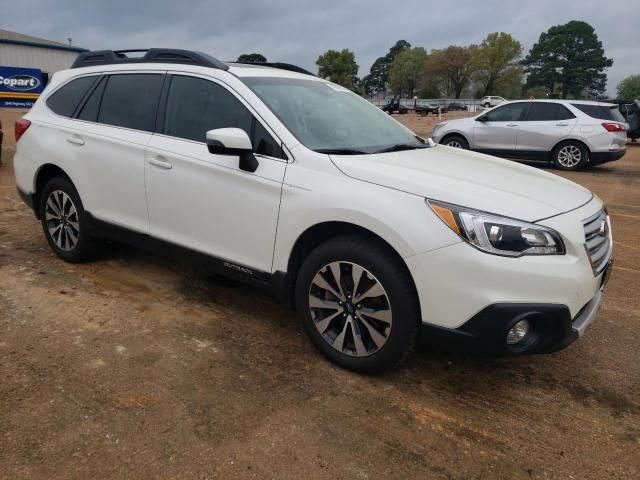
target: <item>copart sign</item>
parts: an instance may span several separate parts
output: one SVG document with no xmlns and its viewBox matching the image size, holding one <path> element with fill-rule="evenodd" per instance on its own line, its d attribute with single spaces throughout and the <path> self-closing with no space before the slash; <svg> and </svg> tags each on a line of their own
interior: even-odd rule
<svg viewBox="0 0 640 480">
<path fill-rule="evenodd" d="M 5 108 L 30 108 L 37 99 L 44 88 L 42 73 L 39 69 L 35 69 L 0 66 L 0 107 Z"/>
</svg>

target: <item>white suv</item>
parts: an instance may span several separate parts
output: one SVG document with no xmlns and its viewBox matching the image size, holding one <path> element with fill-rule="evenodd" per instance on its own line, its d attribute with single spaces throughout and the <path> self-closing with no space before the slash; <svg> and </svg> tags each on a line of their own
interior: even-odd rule
<svg viewBox="0 0 640 480">
<path fill-rule="evenodd" d="M 554 175 L 509 162 L 424 141 L 383 112 L 351 91 L 286 64 L 257 65 L 227 64 L 206 55 L 190 51 L 151 49 L 142 57 L 129 58 L 125 52 L 100 51 L 82 54 L 71 69 L 56 74 L 31 111 L 16 126 L 17 148 L 14 164 L 18 189 L 24 201 L 32 206 L 52 250 L 65 261 L 82 262 L 95 254 L 96 238 L 105 237 L 184 257 L 276 293 L 278 297 L 296 309 L 311 340 L 331 361 L 360 372 L 377 372 L 395 365 L 411 351 L 422 329 L 431 340 L 445 337 L 498 354 L 549 352 L 565 347 L 580 335 L 595 317 L 611 257 L 612 240 L 609 220 L 601 200 L 586 189 Z"/>
<path fill-rule="evenodd" d="M 497 96 L 485 96 L 480 99 L 480 103 L 481 107 L 486 108 L 488 108 L 496 106 L 500 104 L 501 103 L 506 101 L 503 97 Z"/>
<path fill-rule="evenodd" d="M 616 160 L 623 157 L 626 151 L 626 130 L 628 126 L 616 105 L 587 101 L 543 100 L 529 100 L 508 102 L 474 117 L 452 120 L 435 125 L 432 134 L 434 141 L 446 145 L 514 159 L 550 162 L 558 168 L 566 170 L 576 170 L 597 164 Z"/>
</svg>

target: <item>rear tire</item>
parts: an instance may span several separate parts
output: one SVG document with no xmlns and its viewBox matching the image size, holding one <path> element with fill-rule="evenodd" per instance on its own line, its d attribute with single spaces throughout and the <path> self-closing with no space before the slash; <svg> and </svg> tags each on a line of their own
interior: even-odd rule
<svg viewBox="0 0 640 480">
<path fill-rule="evenodd" d="M 440 143 L 446 146 L 451 146 L 449 147 L 464 149 L 469 150 L 469 145 L 465 138 L 459 135 L 452 135 L 447 137 L 443 140 Z"/>
<path fill-rule="evenodd" d="M 482 106 L 484 106 L 484 108 L 489 108 L 491 107 L 490 103 L 486 102 L 488 103 L 486 103 Z"/>
<path fill-rule="evenodd" d="M 86 261 L 94 257 L 96 250 L 95 240 L 89 235 L 87 217 L 77 191 L 70 180 L 65 177 L 55 177 L 46 184 L 40 196 L 40 213 L 43 230 L 50 247 L 59 257 L 68 262 L 77 263 Z"/>
<path fill-rule="evenodd" d="M 405 265 L 387 246 L 362 236 L 351 235 L 337 237 L 322 244 L 312 251 L 303 262 L 296 281 L 295 294 L 297 311 L 305 330 L 313 343 L 325 357 L 342 367 L 358 372 L 370 374 L 380 373 L 396 366 L 412 352 L 416 342 L 421 321 L 419 304 L 415 288 Z"/>
<path fill-rule="evenodd" d="M 561 170 L 574 171 L 585 168 L 588 162 L 589 156 L 589 150 L 582 144 L 575 141 L 566 141 L 556 146 L 552 153 L 552 161 L 555 166 Z"/>
</svg>

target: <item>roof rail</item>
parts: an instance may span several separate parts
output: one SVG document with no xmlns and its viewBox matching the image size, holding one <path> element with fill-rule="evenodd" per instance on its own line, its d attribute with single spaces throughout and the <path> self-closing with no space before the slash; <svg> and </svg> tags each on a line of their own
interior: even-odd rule
<svg viewBox="0 0 640 480">
<path fill-rule="evenodd" d="M 150 48 L 152 49 L 112 50 L 108 50 L 92 51 L 81 53 L 72 64 L 71 68 L 117 64 L 138 63 L 171 63 L 196 65 L 225 70 L 229 68 L 227 64 L 205 53 L 194 51 L 177 49 L 159 48 Z M 127 53 L 140 53 L 145 51 L 145 54 L 140 56 L 128 56 Z"/>
<path fill-rule="evenodd" d="M 263 62 L 241 61 L 234 61 L 232 62 L 226 62 L 228 63 L 243 64 L 250 65 L 263 66 L 281 69 L 295 72 L 313 76 L 317 76 L 307 70 L 295 65 L 287 63 L 279 62 Z"/>
</svg>

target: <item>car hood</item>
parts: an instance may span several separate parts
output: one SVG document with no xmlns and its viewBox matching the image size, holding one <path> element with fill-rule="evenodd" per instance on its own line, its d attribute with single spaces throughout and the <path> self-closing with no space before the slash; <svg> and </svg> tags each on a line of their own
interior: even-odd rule
<svg viewBox="0 0 640 480">
<path fill-rule="evenodd" d="M 590 191 L 559 176 L 510 161 L 470 151 L 438 145 L 430 148 L 359 156 L 330 155 L 338 170 L 353 178 L 429 198 L 528 221 L 533 221 L 557 215 L 576 208 L 588 202 L 593 196 Z"/>
</svg>

